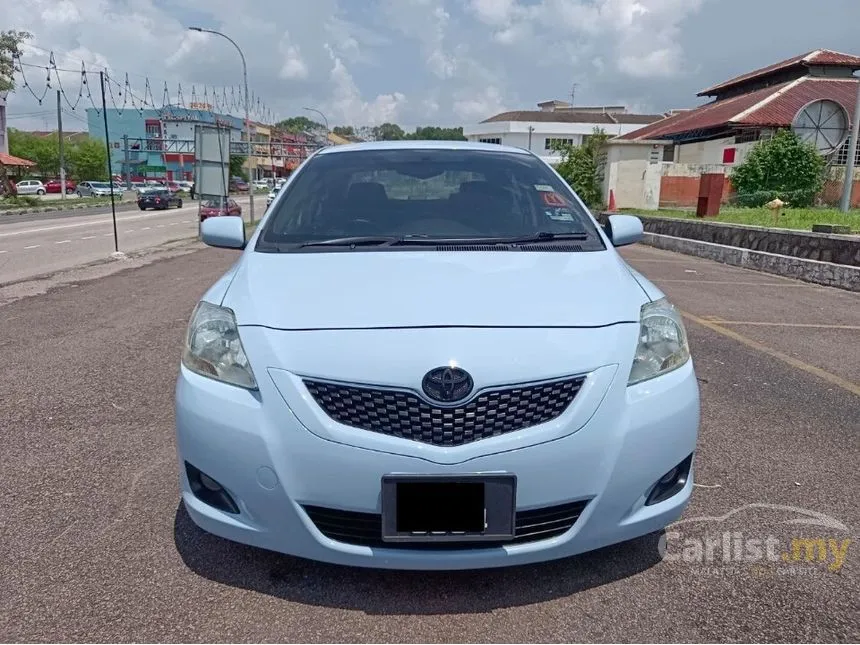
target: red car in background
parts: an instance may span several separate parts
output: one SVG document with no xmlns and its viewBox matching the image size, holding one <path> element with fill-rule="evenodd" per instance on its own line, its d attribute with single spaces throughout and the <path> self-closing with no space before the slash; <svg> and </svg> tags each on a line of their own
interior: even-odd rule
<svg viewBox="0 0 860 645">
<path fill-rule="evenodd" d="M 227 198 L 226 201 L 222 198 L 217 197 L 213 198 L 205 197 L 200 200 L 200 222 L 210 217 L 219 216 L 241 216 L 242 212 L 241 208 L 233 198 Z"/>
<path fill-rule="evenodd" d="M 45 182 L 44 187 L 47 193 L 61 193 L 61 181 L 58 179 L 53 179 Z M 71 194 L 75 192 L 76 188 L 76 183 L 70 179 L 66 179 L 66 194 Z"/>
</svg>

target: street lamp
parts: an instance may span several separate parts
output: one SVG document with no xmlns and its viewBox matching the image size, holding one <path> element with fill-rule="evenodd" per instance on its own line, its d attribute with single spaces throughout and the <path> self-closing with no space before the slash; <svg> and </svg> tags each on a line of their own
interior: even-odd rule
<svg viewBox="0 0 860 645">
<path fill-rule="evenodd" d="M 326 130 L 326 138 L 328 141 L 329 125 L 326 116 L 320 110 L 313 108 L 307 107 L 302 108 L 305 110 L 314 112 L 320 115 L 323 119 L 325 124 Z"/>
<path fill-rule="evenodd" d="M 189 27 L 189 30 L 205 33 L 211 33 L 222 37 L 229 41 L 238 51 L 242 61 L 243 68 L 244 90 L 245 116 L 245 135 L 247 143 L 248 163 L 249 171 L 251 167 L 251 139 L 249 109 L 249 99 L 246 61 L 243 52 L 236 42 L 226 35 L 218 31 L 197 27 Z M 250 222 L 253 224 L 255 220 L 253 187 L 249 187 L 250 213 Z"/>
</svg>

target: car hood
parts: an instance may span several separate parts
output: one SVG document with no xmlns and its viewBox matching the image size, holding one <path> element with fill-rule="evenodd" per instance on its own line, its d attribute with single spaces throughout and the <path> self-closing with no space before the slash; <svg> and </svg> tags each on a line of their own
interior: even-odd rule
<svg viewBox="0 0 860 645">
<path fill-rule="evenodd" d="M 240 325 L 257 325 L 280 329 L 330 329 L 400 327 L 469 326 L 510 327 L 595 327 L 639 320 L 640 307 L 649 300 L 620 257 L 613 250 L 598 252 L 449 252 L 421 251 L 286 253 L 246 252 L 239 262 L 222 304 L 233 309 Z"/>
</svg>

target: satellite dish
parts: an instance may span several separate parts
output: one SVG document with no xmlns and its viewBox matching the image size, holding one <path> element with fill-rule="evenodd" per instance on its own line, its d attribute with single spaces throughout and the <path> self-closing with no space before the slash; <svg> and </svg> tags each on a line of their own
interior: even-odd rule
<svg viewBox="0 0 860 645">
<path fill-rule="evenodd" d="M 795 116 L 792 122 L 791 129 L 798 135 L 802 141 L 812 143 L 821 155 L 827 155 L 839 149 L 847 138 L 850 124 L 848 113 L 844 106 L 837 102 L 829 99 L 819 99 L 811 102 L 800 109 Z"/>
</svg>

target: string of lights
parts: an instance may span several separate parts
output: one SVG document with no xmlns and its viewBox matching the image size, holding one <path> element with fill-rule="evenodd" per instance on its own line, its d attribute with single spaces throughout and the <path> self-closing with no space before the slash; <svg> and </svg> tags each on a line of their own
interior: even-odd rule
<svg viewBox="0 0 860 645">
<path fill-rule="evenodd" d="M 99 68 L 99 72 L 89 69 L 84 61 L 79 61 L 81 66 L 79 70 L 62 67 L 57 64 L 57 57 L 73 58 L 69 55 L 36 48 L 47 53 L 48 63 L 39 63 L 23 60 L 23 55 L 15 55 L 13 62 L 14 73 L 20 77 L 20 87 L 30 93 L 40 107 L 49 93 L 56 89 L 73 113 L 85 100 L 98 116 L 102 112 L 90 89 L 92 77 L 104 74 L 106 101 L 120 116 L 127 111 L 134 111 L 141 115 L 147 110 L 154 110 L 160 118 L 174 116 L 179 108 L 187 112 L 195 113 L 200 118 L 243 114 L 245 105 L 243 92 L 235 86 L 216 87 L 191 85 L 190 92 L 178 82 L 175 94 L 171 95 L 168 83 L 164 81 L 161 101 L 156 103 L 150 78 L 125 72 L 122 77 L 108 68 L 91 63 L 89 68 Z M 266 123 L 274 123 L 275 113 L 253 92 L 249 98 L 249 112 L 252 119 Z M 137 76 L 142 79 L 143 91 L 136 93 L 129 76 Z M 72 89 L 76 84 L 77 92 L 72 94 Z M 66 74 L 66 85 L 62 82 Z M 186 92 L 190 98 L 186 102 Z"/>
</svg>

